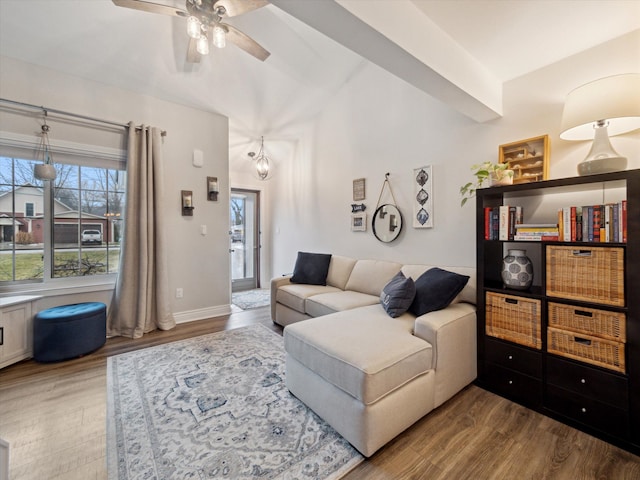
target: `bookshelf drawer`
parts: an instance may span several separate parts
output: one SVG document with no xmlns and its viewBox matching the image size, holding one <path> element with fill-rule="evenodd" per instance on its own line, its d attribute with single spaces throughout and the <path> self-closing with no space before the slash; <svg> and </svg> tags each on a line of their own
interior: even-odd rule
<svg viewBox="0 0 640 480">
<path fill-rule="evenodd" d="M 616 408 L 593 399 L 553 386 L 546 386 L 546 398 L 545 405 L 551 410 L 585 425 L 609 434 L 622 438 L 629 438 L 629 416 L 627 411 L 622 409 Z"/>
<path fill-rule="evenodd" d="M 548 384 L 571 391 L 580 395 L 596 399 L 601 402 L 624 409 L 628 402 L 628 382 L 626 378 L 618 375 L 601 371 L 585 365 L 580 365 L 567 361 L 549 356 L 547 360 L 547 380 Z"/>
<path fill-rule="evenodd" d="M 498 338 L 541 350 L 541 301 L 530 298 L 487 292 L 486 297 L 486 335 Z"/>
<path fill-rule="evenodd" d="M 562 329 L 599 337 L 619 342 L 626 342 L 626 318 L 625 313 L 586 308 L 550 302 L 548 306 L 548 320 L 549 326 Z"/>
<path fill-rule="evenodd" d="M 541 378 L 542 374 L 542 360 L 541 353 L 495 340 L 486 339 L 486 355 L 487 361 L 505 368 L 508 368 L 535 378 Z"/>
<path fill-rule="evenodd" d="M 625 306 L 624 289 L 624 249 L 619 247 L 595 247 L 549 246 L 546 250 L 546 295 L 556 297 L 602 304 L 606 305 Z"/>
<path fill-rule="evenodd" d="M 542 384 L 541 380 L 489 363 L 488 362 L 486 374 L 484 381 L 491 390 L 505 397 L 522 403 L 534 408 L 542 405 Z"/>
</svg>

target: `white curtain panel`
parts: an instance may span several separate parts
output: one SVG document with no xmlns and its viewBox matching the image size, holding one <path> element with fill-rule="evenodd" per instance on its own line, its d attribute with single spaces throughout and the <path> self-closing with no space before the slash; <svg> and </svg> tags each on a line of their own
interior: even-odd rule
<svg viewBox="0 0 640 480">
<path fill-rule="evenodd" d="M 120 268 L 109 312 L 107 325 L 108 335 L 138 338 L 144 334 L 156 329 L 167 330 L 175 327 L 175 321 L 169 304 L 168 273 L 163 209 L 161 204 L 164 192 L 161 130 L 154 127 L 137 127 L 130 121 L 128 131 L 127 182 L 124 236 L 121 246 Z"/>
</svg>

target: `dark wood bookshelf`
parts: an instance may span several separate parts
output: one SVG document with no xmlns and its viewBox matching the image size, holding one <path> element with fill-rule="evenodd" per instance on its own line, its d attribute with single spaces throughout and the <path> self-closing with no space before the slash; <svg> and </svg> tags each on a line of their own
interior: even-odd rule
<svg viewBox="0 0 640 480">
<path fill-rule="evenodd" d="M 478 316 L 478 372 L 477 385 L 640 456 L 640 169 L 480 189 L 476 193 L 477 296 Z M 576 205 L 571 199 L 589 192 L 603 197 L 612 190 L 618 195 L 623 194 L 627 202 L 627 242 L 580 242 L 485 240 L 484 208 L 518 204 L 520 198 L 527 202 L 551 194 L 556 198 L 567 199 L 566 206 Z M 597 299 L 573 299 L 547 292 L 546 281 L 552 270 L 547 263 L 548 250 L 561 246 L 573 246 L 579 249 L 598 249 L 609 246 L 623 253 L 624 305 L 601 304 Z M 623 318 L 627 338 L 620 344 L 624 350 L 624 368 L 594 364 L 590 361 L 549 352 L 552 332 L 549 328 L 550 304 L 560 305 L 581 314 L 588 309 L 596 310 L 604 316 L 608 313 Z M 486 334 L 487 322 L 492 322 L 495 314 L 487 310 L 487 293 L 505 294 L 514 299 L 533 299 L 540 302 L 539 322 L 542 347 L 538 349 Z M 509 289 L 503 285 L 500 273 L 503 258 L 508 248 L 522 248 L 534 252 L 534 285 L 527 291 Z M 587 342 L 578 330 L 573 340 Z M 550 218 L 557 218 L 557 212 L 547 212 Z M 524 223 L 529 223 L 525 206 Z"/>
</svg>

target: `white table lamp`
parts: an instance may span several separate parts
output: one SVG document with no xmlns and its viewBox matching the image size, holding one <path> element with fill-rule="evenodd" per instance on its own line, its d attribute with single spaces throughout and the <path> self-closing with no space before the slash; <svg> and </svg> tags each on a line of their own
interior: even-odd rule
<svg viewBox="0 0 640 480">
<path fill-rule="evenodd" d="M 585 175 L 624 170 L 627 165 L 627 158 L 619 155 L 612 146 L 608 137 L 622 134 L 640 128 L 640 74 L 633 73 L 611 76 L 594 81 L 577 88 L 568 94 L 565 103 L 562 117 L 560 138 L 567 140 L 584 140 L 593 139 L 592 147 L 586 158 L 578 166 L 578 175 Z"/>
</svg>

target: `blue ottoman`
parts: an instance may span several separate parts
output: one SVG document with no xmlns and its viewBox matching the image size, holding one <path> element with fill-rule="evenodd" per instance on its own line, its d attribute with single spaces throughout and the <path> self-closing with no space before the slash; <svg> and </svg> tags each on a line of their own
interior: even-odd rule
<svg viewBox="0 0 640 480">
<path fill-rule="evenodd" d="M 106 305 L 98 302 L 89 302 L 55 307 L 44 310 L 35 315 L 33 331 L 34 335 L 34 359 L 39 362 L 54 362 L 74 358 L 91 352 L 101 347 L 106 341 Z"/>
</svg>

